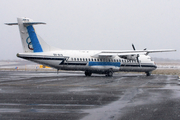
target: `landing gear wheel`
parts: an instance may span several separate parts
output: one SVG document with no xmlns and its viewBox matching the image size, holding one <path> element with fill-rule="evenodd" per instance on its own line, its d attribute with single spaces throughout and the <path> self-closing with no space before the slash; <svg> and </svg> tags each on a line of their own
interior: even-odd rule
<svg viewBox="0 0 180 120">
<path fill-rule="evenodd" d="M 91 76 L 93 74 L 91 72 L 87 71 L 85 71 L 85 76 Z"/>
<path fill-rule="evenodd" d="M 107 73 L 106 76 L 112 77 L 113 76 L 113 72 L 111 68 Z"/>
<path fill-rule="evenodd" d="M 151 76 L 151 72 L 145 72 L 146 74 L 146 76 Z"/>
</svg>

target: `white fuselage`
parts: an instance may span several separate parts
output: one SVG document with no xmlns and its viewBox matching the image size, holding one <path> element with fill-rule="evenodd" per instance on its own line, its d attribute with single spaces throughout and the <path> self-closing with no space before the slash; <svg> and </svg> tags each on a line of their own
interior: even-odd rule
<svg viewBox="0 0 180 120">
<path fill-rule="evenodd" d="M 86 71 L 90 71 L 93 73 L 104 73 L 108 70 L 112 68 L 113 72 L 124 71 L 143 72 L 147 72 L 155 70 L 156 68 L 154 61 L 151 60 L 150 56 L 140 54 L 139 59 L 139 64 L 136 59 L 132 60 L 123 59 L 118 56 L 110 57 L 111 58 L 107 57 L 97 58 L 92 56 L 102 51 L 94 50 L 58 50 L 60 51 L 55 51 L 39 53 L 18 53 L 17 56 L 21 58 L 25 59 L 38 63 L 42 64 L 61 70 L 69 70 Z"/>
</svg>

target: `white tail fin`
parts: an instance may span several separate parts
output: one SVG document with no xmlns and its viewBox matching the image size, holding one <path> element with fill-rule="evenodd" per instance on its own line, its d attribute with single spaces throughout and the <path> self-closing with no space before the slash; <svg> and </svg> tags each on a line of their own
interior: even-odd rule
<svg viewBox="0 0 180 120">
<path fill-rule="evenodd" d="M 17 18 L 18 23 L 6 23 L 6 25 L 18 25 L 19 27 L 20 34 L 23 48 L 25 53 L 40 52 L 46 52 L 54 50 L 57 50 L 57 48 L 55 48 L 49 45 L 38 36 L 37 35 L 33 26 L 33 25 L 42 24 L 46 24 L 43 22 L 33 22 L 33 20 L 28 18 L 24 18 L 25 17 L 21 18 Z"/>
</svg>

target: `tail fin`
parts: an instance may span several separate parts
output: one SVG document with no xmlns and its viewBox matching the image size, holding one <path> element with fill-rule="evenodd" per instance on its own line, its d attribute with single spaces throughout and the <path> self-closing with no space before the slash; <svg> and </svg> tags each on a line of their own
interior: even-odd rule
<svg viewBox="0 0 180 120">
<path fill-rule="evenodd" d="M 37 35 L 33 26 L 33 25 L 42 24 L 47 24 L 43 22 L 33 22 L 33 20 L 28 18 L 24 18 L 24 17 L 22 18 L 17 18 L 18 23 L 6 23 L 6 25 L 18 25 L 19 27 L 20 34 L 23 47 L 25 53 L 40 52 L 45 52 L 50 51 L 56 49 L 52 47 L 46 43 L 38 36 Z"/>
</svg>

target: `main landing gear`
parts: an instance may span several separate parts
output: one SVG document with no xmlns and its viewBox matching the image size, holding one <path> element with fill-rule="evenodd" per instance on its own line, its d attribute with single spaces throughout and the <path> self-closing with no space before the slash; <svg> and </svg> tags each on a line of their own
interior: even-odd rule
<svg viewBox="0 0 180 120">
<path fill-rule="evenodd" d="M 85 76 L 91 76 L 93 74 L 89 71 L 85 71 Z"/>
<path fill-rule="evenodd" d="M 111 69 L 109 69 L 106 74 L 106 76 L 111 77 L 113 76 L 113 70 Z"/>
<path fill-rule="evenodd" d="M 110 69 L 104 73 L 107 77 L 112 77 L 113 75 L 113 71 L 114 70 Z M 85 71 L 85 76 L 91 76 L 92 74 L 92 72 L 90 71 Z M 101 74 L 103 74 L 102 72 Z"/>
</svg>

